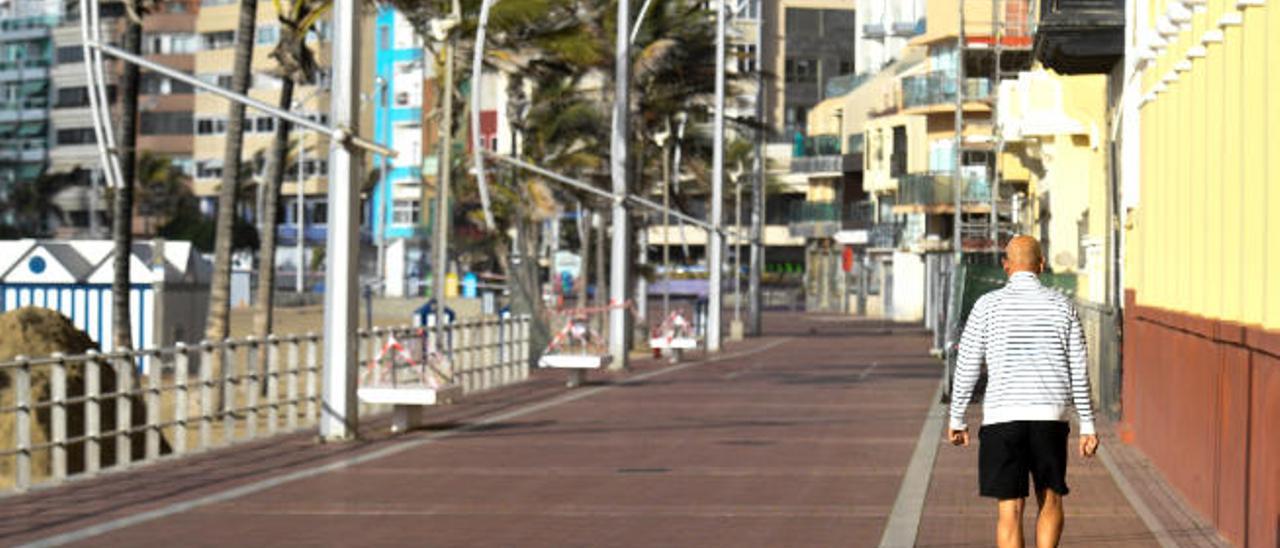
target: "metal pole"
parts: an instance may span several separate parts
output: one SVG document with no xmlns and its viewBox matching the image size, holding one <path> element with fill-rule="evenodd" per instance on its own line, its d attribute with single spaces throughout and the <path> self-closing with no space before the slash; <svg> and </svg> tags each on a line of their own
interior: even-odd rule
<svg viewBox="0 0 1280 548">
<path fill-rule="evenodd" d="M 963 215 L 962 211 L 964 186 L 962 166 L 963 120 L 964 96 L 963 90 L 964 76 L 964 50 L 965 46 L 964 19 L 964 2 L 958 2 L 959 18 L 959 33 L 957 38 L 955 75 L 956 105 L 954 116 L 954 126 L 955 134 L 953 146 L 953 199 L 955 209 L 953 223 L 953 252 L 961 253 L 963 244 L 962 235 Z"/>
<path fill-rule="evenodd" d="M 627 366 L 627 356 L 626 309 L 621 306 L 627 299 L 627 280 L 629 276 L 629 263 L 627 252 L 629 236 L 627 212 L 625 208 L 625 200 L 627 195 L 629 118 L 630 13 L 628 0 L 619 0 L 617 7 L 615 64 L 615 91 L 610 155 L 613 198 L 611 221 L 612 227 L 610 278 L 610 304 L 616 307 L 609 310 L 609 345 L 613 360 L 611 368 L 624 370 Z"/>
<path fill-rule="evenodd" d="M 441 347 L 438 351 L 443 352 L 445 312 L 445 279 L 448 261 L 447 242 L 451 216 L 449 215 L 448 204 L 451 182 L 454 69 L 455 39 L 451 34 L 447 39 L 445 51 L 445 69 L 443 89 L 443 113 L 440 131 L 440 148 L 438 168 L 438 180 L 436 212 L 435 253 L 436 257 L 433 276 L 433 296 L 436 300 L 435 321 L 435 340 Z M 450 18 L 455 22 L 460 18 L 461 10 L 459 0 L 453 0 Z M 478 82 L 472 82 L 472 94 L 479 95 Z"/>
<path fill-rule="evenodd" d="M 761 279 L 764 266 L 764 246 L 763 235 L 765 208 L 764 186 L 766 167 L 764 152 L 765 130 L 765 100 L 764 79 L 762 67 L 762 53 L 765 18 L 765 10 L 758 12 L 756 44 L 756 77 L 757 89 L 756 116 L 759 129 L 756 135 L 754 177 L 752 181 L 751 232 L 750 253 L 750 268 L 748 288 L 748 312 L 747 333 L 752 336 L 762 335 L 761 316 Z"/>
<path fill-rule="evenodd" d="M 305 293 L 306 262 L 305 257 L 305 182 L 304 167 L 306 150 L 305 141 L 305 134 L 299 134 L 299 149 L 297 161 L 296 203 L 295 208 L 296 215 L 295 224 L 297 232 L 295 245 L 297 257 L 296 276 L 296 287 L 299 294 Z M 298 109 L 299 105 L 295 103 L 294 110 Z"/>
<path fill-rule="evenodd" d="M 327 440 L 345 440 L 354 438 L 358 425 L 356 391 L 356 342 L 358 299 L 358 270 L 359 198 L 357 185 L 360 178 L 360 157 L 345 137 L 354 134 L 358 123 L 358 91 L 359 59 L 354 48 L 345 46 L 360 43 L 359 4 L 356 0 L 336 0 L 333 12 L 332 81 L 331 116 L 339 137 L 330 141 L 330 182 L 329 189 L 331 216 L 327 237 L 328 261 L 325 291 L 325 349 L 322 417 L 319 430 L 321 438 Z"/>
<path fill-rule="evenodd" d="M 734 263 L 734 313 L 733 320 L 735 324 L 741 323 L 741 261 L 742 219 L 740 175 L 735 175 L 733 179 L 735 194 L 735 229 L 733 237 Z"/>
<path fill-rule="evenodd" d="M 717 31 L 714 117 L 711 216 L 710 222 L 713 226 L 709 236 L 708 265 L 710 276 L 710 292 L 706 343 L 708 352 L 718 352 L 721 347 L 721 338 L 722 270 L 721 266 L 723 247 L 722 235 L 719 231 L 722 217 L 722 201 L 724 145 L 725 55 L 725 41 L 726 27 L 725 0 L 717 0 L 716 5 Z"/>
<path fill-rule="evenodd" d="M 662 212 L 663 234 L 663 279 L 664 283 L 662 321 L 666 321 L 670 313 L 671 270 L 670 257 L 670 209 L 671 187 L 671 150 L 664 139 L 662 164 L 663 174 L 663 207 Z"/>
<path fill-rule="evenodd" d="M 388 174 L 389 160 L 386 155 L 379 155 L 380 162 L 379 183 L 381 194 L 376 205 L 376 220 L 370 224 L 375 232 L 377 253 L 376 264 L 376 274 L 379 285 L 378 294 L 385 294 L 385 262 L 386 240 L 387 203 L 391 198 L 390 179 Z M 389 90 L 389 82 L 384 79 L 380 83 L 380 104 L 385 114 L 389 108 L 388 96 Z M 384 129 L 387 134 L 384 144 L 389 147 L 392 145 L 389 128 L 390 117 L 388 114 Z"/>
</svg>

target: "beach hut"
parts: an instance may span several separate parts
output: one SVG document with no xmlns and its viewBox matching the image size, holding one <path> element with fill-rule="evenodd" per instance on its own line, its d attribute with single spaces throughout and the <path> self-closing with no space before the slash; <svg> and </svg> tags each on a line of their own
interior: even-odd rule
<svg viewBox="0 0 1280 548">
<path fill-rule="evenodd" d="M 0 241 L 0 313 L 26 306 L 37 306 L 58 311 L 97 342 L 104 353 L 114 350 L 112 289 L 114 248 L 110 240 L 47 240 L 26 239 Z M 130 290 L 131 330 L 134 348 L 143 349 L 170 346 L 177 342 L 197 343 L 203 336 L 212 266 L 188 241 L 135 241 L 130 258 Z"/>
</svg>

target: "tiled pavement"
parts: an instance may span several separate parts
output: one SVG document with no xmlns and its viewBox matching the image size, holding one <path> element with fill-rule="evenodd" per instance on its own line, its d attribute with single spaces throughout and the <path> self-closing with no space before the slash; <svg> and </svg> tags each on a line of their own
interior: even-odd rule
<svg viewBox="0 0 1280 548">
<path fill-rule="evenodd" d="M 733 344 L 714 360 L 678 367 L 642 360 L 626 375 L 602 376 L 587 386 L 567 392 L 558 372 L 539 372 L 533 381 L 428 413 L 432 427 L 392 439 L 381 433 L 386 424 L 371 424 L 363 442 L 321 446 L 300 435 L 103 476 L 5 500 L 0 507 L 0 544 L 15 544 L 67 533 L 101 533 L 79 539 L 85 545 L 185 545 L 674 546 L 878 546 L 941 375 L 940 366 L 927 353 L 928 337 L 916 327 L 794 315 L 772 315 L 767 318 L 766 337 Z M 919 546 L 988 546 L 992 537 L 993 505 L 976 497 L 976 446 L 963 449 L 940 447 L 919 528 Z M 1071 469 L 1066 546 L 1151 546 L 1156 542 L 1100 463 L 1076 461 Z"/>
</svg>

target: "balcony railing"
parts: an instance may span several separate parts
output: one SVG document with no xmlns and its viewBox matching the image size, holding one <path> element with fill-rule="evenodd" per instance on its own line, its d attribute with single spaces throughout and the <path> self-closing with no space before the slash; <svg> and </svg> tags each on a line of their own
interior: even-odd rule
<svg viewBox="0 0 1280 548">
<path fill-rule="evenodd" d="M 842 173 L 854 171 L 861 163 L 858 155 L 828 155 L 819 156 L 792 158 L 790 162 L 790 172 L 800 174 L 827 173 Z"/>
<path fill-rule="evenodd" d="M 955 201 L 953 174 L 907 174 L 900 178 L 897 203 L 903 205 L 937 206 L 942 205 L 953 205 Z M 989 181 L 984 177 L 970 177 L 965 179 L 962 202 L 989 202 L 991 197 Z"/>
<path fill-rule="evenodd" d="M 956 102 L 956 78 L 952 73 L 941 71 L 935 71 L 925 74 L 903 78 L 902 82 L 903 100 L 903 107 L 907 108 L 952 103 Z M 976 100 L 988 97 L 991 93 L 990 80 L 985 78 L 966 78 L 964 92 L 965 100 Z"/>
<path fill-rule="evenodd" d="M 900 223 L 876 223 L 869 228 L 868 239 L 868 244 L 870 248 L 889 249 L 897 248 L 900 242 L 904 224 Z"/>
<path fill-rule="evenodd" d="M 307 224 L 304 230 L 304 237 L 307 242 L 316 243 L 324 243 L 327 237 L 327 224 Z M 281 240 L 292 242 L 296 242 L 298 231 L 297 224 L 281 224 L 277 226 L 277 238 Z"/>
<path fill-rule="evenodd" d="M 807 202 L 792 203 L 789 209 L 789 230 L 792 236 L 798 237 L 821 238 L 833 236 L 841 227 L 840 218 L 841 211 L 839 203 L 835 202 Z"/>
</svg>

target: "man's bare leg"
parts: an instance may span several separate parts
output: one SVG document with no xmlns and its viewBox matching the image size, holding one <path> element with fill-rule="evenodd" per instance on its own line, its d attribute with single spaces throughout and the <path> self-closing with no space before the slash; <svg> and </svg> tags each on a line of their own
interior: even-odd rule
<svg viewBox="0 0 1280 548">
<path fill-rule="evenodd" d="M 1064 525 L 1064 517 L 1062 496 L 1051 489 L 1038 489 L 1036 493 L 1039 506 L 1039 511 L 1036 530 L 1036 538 L 1037 548 L 1057 548 Z"/>
<path fill-rule="evenodd" d="M 1022 518 L 1025 498 L 1003 499 L 998 501 L 997 548 L 1024 548 L 1024 542 L 1022 524 Z"/>
</svg>

